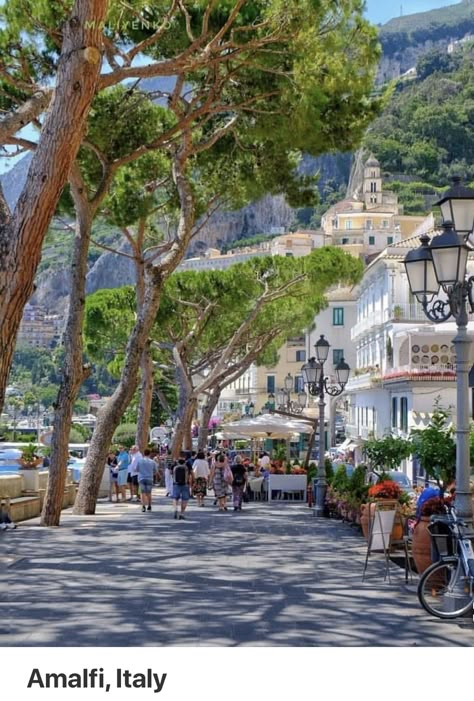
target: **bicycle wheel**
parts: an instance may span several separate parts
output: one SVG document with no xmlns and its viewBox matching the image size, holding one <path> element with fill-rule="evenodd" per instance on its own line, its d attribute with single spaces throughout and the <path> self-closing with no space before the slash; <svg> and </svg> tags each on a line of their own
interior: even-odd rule
<svg viewBox="0 0 474 701">
<path fill-rule="evenodd" d="M 444 619 L 452 619 L 463 615 L 472 608 L 472 597 L 471 580 L 469 576 L 465 574 L 458 558 L 454 557 L 445 559 L 430 566 L 422 575 L 418 587 L 418 598 L 424 609 L 431 615 Z"/>
</svg>

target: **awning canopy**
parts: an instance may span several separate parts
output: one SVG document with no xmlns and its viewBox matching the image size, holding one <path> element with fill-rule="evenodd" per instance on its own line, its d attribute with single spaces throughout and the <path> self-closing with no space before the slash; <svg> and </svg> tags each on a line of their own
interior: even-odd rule
<svg viewBox="0 0 474 701">
<path fill-rule="evenodd" d="M 313 430 L 311 424 L 300 420 L 272 414 L 265 414 L 252 418 L 246 418 L 239 421 L 221 425 L 222 432 L 227 436 L 232 437 L 231 433 L 237 436 L 248 436 L 256 438 L 290 438 L 295 434 L 310 434 Z"/>
</svg>

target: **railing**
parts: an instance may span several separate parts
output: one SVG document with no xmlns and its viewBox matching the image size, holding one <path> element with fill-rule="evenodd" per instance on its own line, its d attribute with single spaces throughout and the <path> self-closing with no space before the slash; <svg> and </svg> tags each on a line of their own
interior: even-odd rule
<svg viewBox="0 0 474 701">
<path fill-rule="evenodd" d="M 456 372 L 455 367 L 451 364 L 438 364 L 429 366 L 425 365 L 416 366 L 408 365 L 400 366 L 389 371 L 382 377 L 383 384 L 394 382 L 407 381 L 425 381 L 448 382 L 456 381 Z"/>
<path fill-rule="evenodd" d="M 411 303 L 409 304 L 394 304 L 384 310 L 384 321 L 428 321 L 420 304 L 416 303 Z"/>
<path fill-rule="evenodd" d="M 352 424 L 348 423 L 345 427 L 346 433 L 346 437 L 357 438 L 359 435 L 359 428 L 356 424 Z"/>
<path fill-rule="evenodd" d="M 351 340 L 353 340 L 367 331 L 379 325 L 383 322 L 383 316 L 381 310 L 376 310 L 368 315 L 367 317 L 362 319 L 352 327 L 351 332 Z"/>
<path fill-rule="evenodd" d="M 367 372 L 356 376 L 352 376 L 349 380 L 346 387 L 347 391 L 365 388 L 373 387 L 381 382 L 381 377 L 380 370 L 379 369 Z"/>
</svg>

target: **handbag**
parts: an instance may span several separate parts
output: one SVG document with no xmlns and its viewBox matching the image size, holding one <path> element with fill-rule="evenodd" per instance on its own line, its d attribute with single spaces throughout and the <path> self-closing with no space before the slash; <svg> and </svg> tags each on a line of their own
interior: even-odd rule
<svg viewBox="0 0 474 701">
<path fill-rule="evenodd" d="M 233 479 L 234 479 L 232 471 L 228 465 L 224 469 L 224 478 L 226 482 L 230 485 L 232 485 Z"/>
</svg>

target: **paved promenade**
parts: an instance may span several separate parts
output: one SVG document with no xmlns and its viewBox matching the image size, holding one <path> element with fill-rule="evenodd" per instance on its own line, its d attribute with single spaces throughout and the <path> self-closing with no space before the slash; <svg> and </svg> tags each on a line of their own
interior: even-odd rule
<svg viewBox="0 0 474 701">
<path fill-rule="evenodd" d="M 433 620 L 420 609 L 415 594 L 405 588 L 403 571 L 393 565 L 391 583 L 384 583 L 380 561 L 376 558 L 369 564 L 369 580 L 361 582 L 366 544 L 354 528 L 336 521 L 315 519 L 304 505 L 293 504 L 251 504 L 241 513 L 219 513 L 209 504 L 199 510 L 191 500 L 186 521 L 173 521 L 171 505 L 160 493 L 152 512 L 143 514 L 137 505 L 100 504 L 94 517 L 76 517 L 65 510 L 59 529 L 42 529 L 36 520 L 22 523 L 17 530 L 0 534 L 0 646 L 145 646 L 173 645 L 370 646 L 473 646 L 474 626 L 468 618 L 456 623 Z"/>
</svg>

